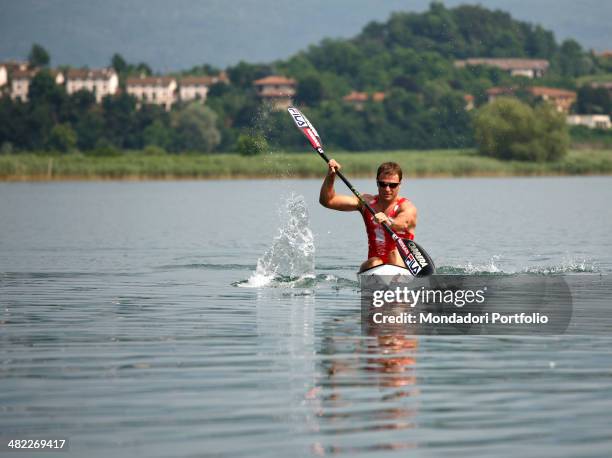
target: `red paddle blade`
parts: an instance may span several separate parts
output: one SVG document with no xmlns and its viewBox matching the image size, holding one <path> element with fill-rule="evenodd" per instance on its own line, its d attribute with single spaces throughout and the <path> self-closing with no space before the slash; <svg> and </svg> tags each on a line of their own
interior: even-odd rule
<svg viewBox="0 0 612 458">
<path fill-rule="evenodd" d="M 322 146 L 321 138 L 316 130 L 308 120 L 297 108 L 293 107 L 289 107 L 288 111 L 295 123 L 298 128 L 299 128 L 309 141 L 312 147 L 315 149 L 321 148 Z"/>
</svg>

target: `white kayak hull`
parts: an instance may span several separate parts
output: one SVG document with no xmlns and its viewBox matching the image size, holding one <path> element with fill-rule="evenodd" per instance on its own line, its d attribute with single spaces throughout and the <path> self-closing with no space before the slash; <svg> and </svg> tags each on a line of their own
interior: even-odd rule
<svg viewBox="0 0 612 458">
<path fill-rule="evenodd" d="M 364 283 L 373 284 L 374 282 L 388 285 L 388 284 L 400 282 L 410 282 L 415 278 L 407 268 L 390 264 L 382 264 L 363 271 L 357 274 L 360 286 L 364 287 Z"/>
<path fill-rule="evenodd" d="M 404 267 L 391 264 L 382 264 L 358 273 L 359 277 L 363 276 L 376 275 L 382 276 L 393 275 L 391 276 L 400 275 L 404 275 L 413 276 L 408 269 Z"/>
</svg>

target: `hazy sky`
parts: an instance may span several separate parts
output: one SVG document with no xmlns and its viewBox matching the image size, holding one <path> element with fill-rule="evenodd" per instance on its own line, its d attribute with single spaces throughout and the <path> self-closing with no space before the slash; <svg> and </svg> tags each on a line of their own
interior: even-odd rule
<svg viewBox="0 0 612 458">
<path fill-rule="evenodd" d="M 145 61 L 158 71 L 181 69 L 204 63 L 225 66 L 239 61 L 264 62 L 285 57 L 326 37 L 349 37 L 358 33 L 365 24 L 372 20 L 384 21 L 392 11 L 422 11 L 428 7 L 429 0 L 123 0 L 0 0 L 0 60 L 26 57 L 33 42 L 41 43 L 50 52 L 53 65 L 61 64 L 99 66 L 107 65 L 113 53 L 119 52 L 130 61 Z M 574 37 L 587 48 L 612 49 L 612 0 L 479 0 L 483 6 L 509 11 L 515 18 L 539 23 L 554 31 L 558 39 Z M 452 6 L 467 2 L 456 0 L 446 0 L 445 5 Z"/>
</svg>

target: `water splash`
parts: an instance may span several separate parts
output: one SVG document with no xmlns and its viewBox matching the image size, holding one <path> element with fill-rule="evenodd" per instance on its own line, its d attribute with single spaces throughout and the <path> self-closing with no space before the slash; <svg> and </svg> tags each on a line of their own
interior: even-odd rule
<svg viewBox="0 0 612 458">
<path fill-rule="evenodd" d="M 252 130 L 251 134 L 257 134 L 263 137 L 268 141 L 272 130 L 271 117 L 274 112 L 272 105 L 268 103 L 262 103 L 258 108 L 254 118 L 252 121 Z"/>
<path fill-rule="evenodd" d="M 579 260 L 571 257 L 566 257 L 559 265 L 545 266 L 535 266 L 526 268 L 521 272 L 532 274 L 549 275 L 569 273 L 595 273 L 599 272 L 598 267 L 591 261 L 584 259 Z"/>
<path fill-rule="evenodd" d="M 498 266 L 500 256 L 494 255 L 486 264 L 473 264 L 470 260 L 465 264 L 450 266 L 441 266 L 437 268 L 437 273 L 449 275 L 456 274 L 464 275 L 485 274 L 501 274 L 505 273 Z"/>
<path fill-rule="evenodd" d="M 547 265 L 536 265 L 519 268 L 499 268 L 500 256 L 495 255 L 491 258 L 488 263 L 480 264 L 473 264 L 471 261 L 464 264 L 449 266 L 440 266 L 437 270 L 437 274 L 456 275 L 512 275 L 520 273 L 526 274 L 545 275 L 553 275 L 577 273 L 595 273 L 599 272 L 598 267 L 591 261 L 584 259 L 577 259 L 569 257 L 564 258 L 559 264 Z"/>
<path fill-rule="evenodd" d="M 247 281 L 238 284 L 238 286 L 259 288 L 259 287 L 284 285 L 291 287 L 299 287 L 310 279 L 315 279 L 315 255 L 314 236 L 309 227 L 309 216 L 307 206 L 303 196 L 292 195 L 285 202 L 281 210 L 281 219 L 283 223 L 271 246 L 257 262 L 256 269 Z"/>
</svg>

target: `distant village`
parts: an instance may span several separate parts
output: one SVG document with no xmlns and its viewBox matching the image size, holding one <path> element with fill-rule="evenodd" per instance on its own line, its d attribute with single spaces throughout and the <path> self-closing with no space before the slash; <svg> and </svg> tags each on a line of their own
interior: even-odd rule
<svg viewBox="0 0 612 458">
<path fill-rule="evenodd" d="M 218 83 L 229 84 L 229 79 L 224 71 L 215 76 L 144 76 L 127 78 L 124 90 L 135 98 L 139 104 L 153 104 L 161 106 L 166 110 L 170 110 L 175 103 L 197 101 L 205 103 L 210 86 Z M 121 90 L 117 72 L 111 68 L 100 69 L 70 69 L 66 71 L 50 70 L 56 84 L 64 86 L 68 95 L 83 90 L 93 92 L 97 103 L 101 103 L 103 97 L 117 95 Z M 612 128 L 610 116 L 606 114 L 574 114 L 571 109 L 577 98 L 577 93 L 569 90 L 534 85 L 521 88 L 533 96 L 553 104 L 558 112 L 566 114 L 568 124 L 585 126 L 591 128 L 608 129 Z M 540 59 L 508 58 L 471 58 L 463 60 L 455 60 L 454 67 L 461 68 L 479 66 L 497 67 L 513 76 L 521 76 L 534 80 L 543 77 L 549 68 L 549 61 Z M 30 82 L 40 69 L 31 67 L 27 62 L 9 61 L 0 63 L 0 94 L 15 100 L 27 102 Z M 292 104 L 296 93 L 297 81 L 279 74 L 252 81 L 259 99 L 268 102 L 275 110 L 283 110 Z M 344 102 L 353 106 L 358 110 L 363 110 L 366 102 L 382 102 L 387 95 L 383 92 L 368 93 L 353 91 L 343 97 Z M 487 100 L 491 101 L 498 97 L 515 95 L 520 89 L 513 87 L 493 87 L 487 90 Z M 475 106 L 475 97 L 471 94 L 464 94 L 465 110 L 472 110 Z M 594 88 L 604 88 L 612 94 L 612 82 L 592 82 L 588 85 Z"/>
<path fill-rule="evenodd" d="M 168 110 L 179 101 L 187 102 L 196 100 L 205 101 L 210 86 L 216 83 L 229 83 L 226 73 L 222 73 L 217 76 L 186 77 L 180 78 L 165 76 L 146 76 L 127 78 L 125 87 L 125 91 L 136 98 L 140 104 L 153 104 L 161 106 Z M 57 85 L 64 85 L 68 95 L 84 90 L 92 92 L 95 96 L 97 104 L 101 102 L 104 97 L 116 95 L 120 92 L 119 77 L 116 71 L 112 68 L 100 69 L 70 69 L 64 72 L 59 70 L 50 70 Z M 27 62 L 9 61 L 11 62 L 0 62 L 0 88 L 8 87 L 2 93 L 8 95 L 14 100 L 28 101 L 29 86 L 33 78 L 41 69 L 31 68 Z"/>
</svg>

